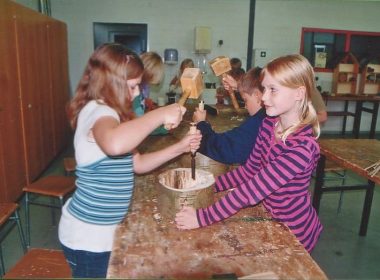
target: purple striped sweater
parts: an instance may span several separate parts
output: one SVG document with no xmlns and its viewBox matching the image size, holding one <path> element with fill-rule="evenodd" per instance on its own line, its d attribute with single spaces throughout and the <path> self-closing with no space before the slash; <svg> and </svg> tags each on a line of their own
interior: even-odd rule
<svg viewBox="0 0 380 280">
<path fill-rule="evenodd" d="M 242 208 L 262 202 L 273 218 L 286 224 L 304 246 L 309 253 L 314 247 L 323 228 L 315 210 L 312 206 L 308 189 L 313 171 L 316 167 L 320 153 L 319 146 L 312 134 L 312 126 L 305 126 L 287 137 L 286 145 L 280 140 L 276 140 L 274 134 L 275 124 L 279 119 L 267 117 L 263 122 L 254 148 L 245 164 L 232 171 L 218 177 L 214 186 L 217 192 L 232 189 L 221 199 L 209 207 L 197 210 L 197 216 L 200 226 L 205 226 L 229 217 L 235 214 Z"/>
</svg>

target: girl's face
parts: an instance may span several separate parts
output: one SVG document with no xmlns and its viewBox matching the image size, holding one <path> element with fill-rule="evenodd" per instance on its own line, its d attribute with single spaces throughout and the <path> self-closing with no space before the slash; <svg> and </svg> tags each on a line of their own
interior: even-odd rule
<svg viewBox="0 0 380 280">
<path fill-rule="evenodd" d="M 139 86 L 141 82 L 142 78 L 142 75 L 137 78 L 133 79 L 131 79 L 127 80 L 128 91 L 129 91 L 130 96 L 130 100 L 132 100 L 140 94 L 140 90 Z"/>
<path fill-rule="evenodd" d="M 257 89 L 256 88 L 252 94 L 248 94 L 244 92 L 241 93 L 241 96 L 245 103 L 245 107 L 247 110 L 250 116 L 251 116 L 257 113 L 262 107 L 262 100 L 261 102 L 262 97 L 262 93 Z"/>
<path fill-rule="evenodd" d="M 301 87 L 294 89 L 281 85 L 268 73 L 266 73 L 262 82 L 264 89 L 262 100 L 266 109 L 267 116 L 292 116 L 292 118 L 298 118 L 298 114 L 299 102 L 301 102 L 304 95 L 304 91 Z"/>
</svg>

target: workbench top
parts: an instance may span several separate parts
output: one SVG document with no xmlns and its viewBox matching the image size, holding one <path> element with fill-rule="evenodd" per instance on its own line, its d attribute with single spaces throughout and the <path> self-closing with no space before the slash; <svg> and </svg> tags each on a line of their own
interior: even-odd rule
<svg viewBox="0 0 380 280">
<path fill-rule="evenodd" d="M 295 237 L 285 225 L 273 220 L 261 204 L 243 209 L 232 217 L 208 227 L 183 231 L 177 229 L 173 221 L 164 219 L 160 214 L 157 203 L 157 178 L 159 174 L 168 169 L 188 166 L 180 166 L 184 161 L 180 159 L 176 159 L 147 175 L 136 177 L 133 199 L 128 215 L 118 227 L 115 234 L 115 239 L 108 270 L 108 278 L 173 278 L 204 279 L 223 274 L 233 274 L 238 277 L 266 272 L 270 272 L 280 279 L 327 279 L 327 277 Z M 145 152 L 155 150 L 177 141 L 177 137 L 187 132 L 188 126 L 186 122 L 167 136 L 149 136 L 138 149 Z M 215 117 L 210 117 L 210 121 L 220 132 L 237 125 L 242 121 L 242 117 L 234 118 L 234 112 L 228 112 Z M 223 194 L 215 194 L 216 199 Z M 189 120 L 190 111 L 187 118 Z"/>
</svg>

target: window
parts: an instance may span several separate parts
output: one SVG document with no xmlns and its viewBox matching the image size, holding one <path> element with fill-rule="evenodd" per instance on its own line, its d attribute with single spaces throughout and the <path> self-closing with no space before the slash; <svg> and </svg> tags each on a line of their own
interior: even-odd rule
<svg viewBox="0 0 380 280">
<path fill-rule="evenodd" d="M 94 47 L 96 48 L 103 43 L 112 42 L 120 43 L 133 50 L 138 54 L 140 54 L 147 51 L 147 24 L 121 23 L 98 23 L 93 23 L 94 37 Z"/>
<path fill-rule="evenodd" d="M 380 63 L 380 32 L 366 32 L 342 30 L 323 29 L 313 28 L 302 28 L 302 32 L 300 53 L 304 55 L 310 62 L 314 66 L 316 71 L 323 72 L 331 72 L 336 65 L 350 51 L 357 59 L 361 67 L 369 63 Z"/>
</svg>

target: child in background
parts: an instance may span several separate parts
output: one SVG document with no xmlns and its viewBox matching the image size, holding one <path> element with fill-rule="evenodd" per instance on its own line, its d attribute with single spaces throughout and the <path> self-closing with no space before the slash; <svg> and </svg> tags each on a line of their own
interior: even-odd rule
<svg viewBox="0 0 380 280">
<path fill-rule="evenodd" d="M 162 59 L 160 55 L 155 52 L 146 52 L 140 55 L 142 61 L 144 66 L 144 72 L 140 86 L 141 93 L 133 100 L 133 109 L 137 117 L 138 116 L 142 116 L 145 112 L 153 110 L 157 108 L 157 107 L 149 97 L 150 91 L 150 86 L 154 85 L 158 85 L 161 83 L 164 76 L 164 64 Z M 160 126 L 153 131 L 150 135 L 164 135 L 168 133 L 168 130 L 165 129 L 164 126 Z"/>
<path fill-rule="evenodd" d="M 59 225 L 59 238 L 66 258 L 71 267 L 73 278 L 105 278 L 115 230 L 118 224 L 127 213 L 134 188 L 134 173 L 147 173 L 167 161 L 183 153 L 199 147 L 200 133 L 185 136 L 182 140 L 162 150 L 147 154 L 139 154 L 135 149 L 154 129 L 163 124 L 175 127 L 179 124 L 185 111 L 180 105 L 174 104 L 154 110 L 135 119 L 132 107 L 132 101 L 139 93 L 139 85 L 143 75 L 144 67 L 140 57 L 120 44 L 104 44 L 95 50 L 88 62 L 73 99 L 69 104 L 68 113 L 71 125 L 75 130 L 74 143 L 77 172 L 76 189 L 72 197 L 64 205 Z"/>
<path fill-rule="evenodd" d="M 316 168 L 319 157 L 319 147 L 316 139 L 319 135 L 320 129 L 316 113 L 310 101 L 312 92 L 315 88 L 313 69 L 307 59 L 300 55 L 288 55 L 272 60 L 262 71 L 264 94 L 262 98 L 268 117 L 263 120 L 255 146 L 246 163 L 238 168 L 218 177 L 215 184 L 215 190 L 219 192 L 231 189 L 227 194 L 214 204 L 206 208 L 197 210 L 186 206 L 176 215 L 176 224 L 179 229 L 191 229 L 209 225 L 232 216 L 241 209 L 250 205 L 255 205 L 262 201 L 265 207 L 275 219 L 286 224 L 309 253 L 314 248 L 322 231 L 322 227 L 315 210 L 312 206 L 308 188 L 313 170 Z"/>
<path fill-rule="evenodd" d="M 178 75 L 177 75 L 171 80 L 170 85 L 170 91 L 175 91 L 181 87 L 180 79 L 184 70 L 187 68 L 194 68 L 194 63 L 192 59 L 188 58 L 185 58 L 181 63 Z M 181 92 L 182 94 L 182 89 Z"/>
<path fill-rule="evenodd" d="M 193 121 L 197 123 L 197 128 L 202 132 L 202 140 L 199 152 L 217 161 L 227 164 L 241 164 L 245 163 L 255 143 L 258 132 L 262 122 L 266 115 L 261 101 L 262 97 L 262 89 L 260 81 L 260 76 L 261 68 L 253 68 L 246 73 L 238 83 L 238 88 L 245 103 L 245 106 L 250 116 L 238 127 L 222 133 L 216 133 L 208 122 L 206 122 L 206 110 L 201 111 L 196 108 L 193 117 Z"/>
<path fill-rule="evenodd" d="M 238 58 L 231 58 L 230 60 L 231 70 L 221 76 L 223 86 L 218 87 L 216 92 L 216 96 L 219 104 L 224 104 L 225 99 L 229 100 L 232 93 L 235 97 L 238 103 L 240 108 L 245 106 L 244 101 L 237 87 L 239 80 L 244 76 L 245 72 L 243 68 L 241 68 L 242 64 L 241 60 Z"/>
<path fill-rule="evenodd" d="M 140 95 L 137 96 L 133 101 L 133 105 L 134 111 L 137 116 L 140 116 L 144 114 L 147 109 L 149 111 L 156 108 L 154 107 L 148 107 L 146 106 L 153 103 L 148 100 L 150 92 L 150 86 L 155 85 L 159 85 L 163 79 L 164 73 L 164 64 L 162 59 L 160 55 L 155 52 L 146 52 L 140 55 L 140 57 L 144 66 L 144 71 L 140 87 L 141 91 Z"/>
</svg>

